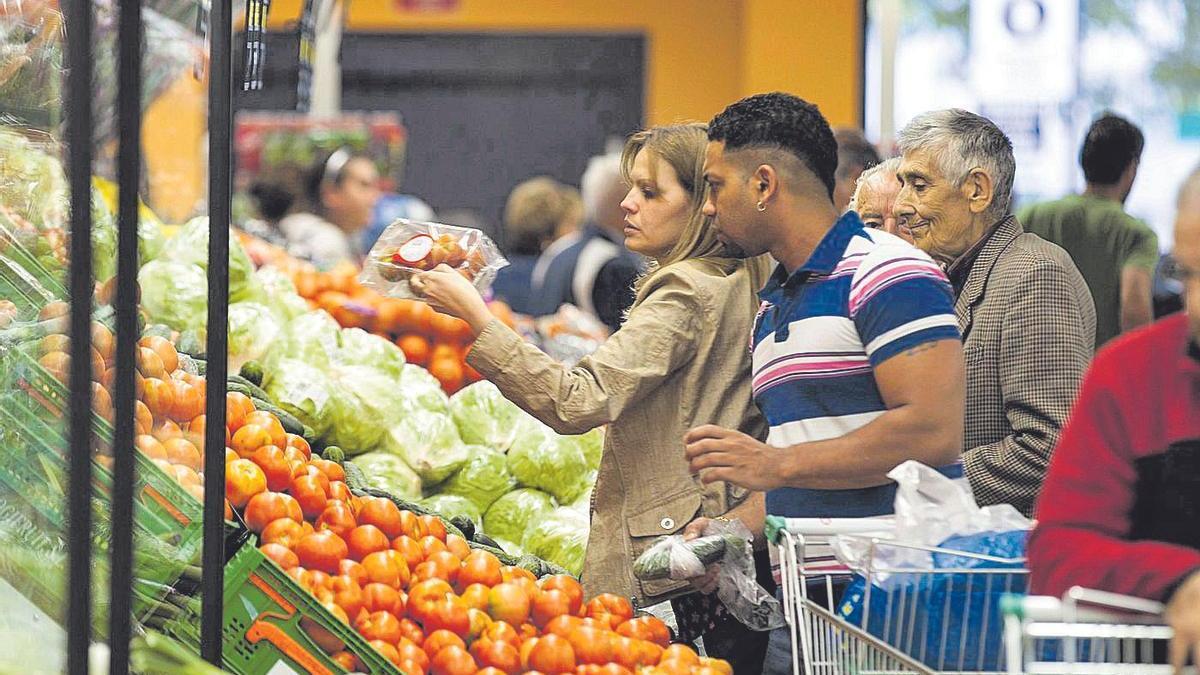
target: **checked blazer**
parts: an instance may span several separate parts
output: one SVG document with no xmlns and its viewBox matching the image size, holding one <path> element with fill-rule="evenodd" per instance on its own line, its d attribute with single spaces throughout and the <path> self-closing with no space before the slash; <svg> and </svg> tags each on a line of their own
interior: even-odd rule
<svg viewBox="0 0 1200 675">
<path fill-rule="evenodd" d="M 1016 218 L 1009 215 L 999 224 L 982 247 L 956 300 L 955 311 L 963 338 L 967 381 L 964 456 L 967 477 L 980 505 L 1008 503 L 1031 517 L 1054 446 L 1066 421 L 1094 349 L 1095 309 L 1089 289 L 1069 255 L 1060 247 L 1023 230 Z"/>
</svg>

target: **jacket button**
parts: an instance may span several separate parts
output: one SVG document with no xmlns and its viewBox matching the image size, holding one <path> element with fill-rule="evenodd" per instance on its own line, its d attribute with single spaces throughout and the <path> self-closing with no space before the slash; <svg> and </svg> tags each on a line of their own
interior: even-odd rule
<svg viewBox="0 0 1200 675">
<path fill-rule="evenodd" d="M 675 527 L 675 521 L 669 517 L 664 517 L 660 523 L 661 527 L 665 530 L 673 530 Z"/>
</svg>

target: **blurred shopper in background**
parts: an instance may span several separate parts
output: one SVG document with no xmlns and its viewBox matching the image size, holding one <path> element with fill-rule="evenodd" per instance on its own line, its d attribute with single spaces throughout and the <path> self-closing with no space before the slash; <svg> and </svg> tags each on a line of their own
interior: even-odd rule
<svg viewBox="0 0 1200 675">
<path fill-rule="evenodd" d="M 1127 214 L 1123 207 L 1135 180 L 1144 144 L 1142 131 L 1126 119 L 1106 113 L 1093 122 L 1082 145 L 1079 160 L 1087 182 L 1082 194 L 1030 206 L 1020 211 L 1019 220 L 1026 230 L 1060 246 L 1069 253 L 1089 287 L 1096 307 L 1096 347 L 1100 346 L 1123 332 L 1150 323 L 1153 319 L 1152 291 L 1153 277 L 1159 256 L 1157 236 L 1147 224 Z"/>
<path fill-rule="evenodd" d="M 578 231 L 582 217 L 582 203 L 578 191 L 547 176 L 538 176 L 518 184 L 509 195 L 504 211 L 505 255 L 510 264 L 499 271 L 493 285 L 494 295 L 520 314 L 532 314 L 534 308 L 532 290 L 533 271 L 539 257 L 553 242 Z"/>
<path fill-rule="evenodd" d="M 842 127 L 833 131 L 838 148 L 838 160 L 833 198 L 835 207 L 840 214 L 848 208 L 859 177 L 864 171 L 878 164 L 881 160 L 878 150 L 866 138 L 862 131 L 854 128 Z"/>
<path fill-rule="evenodd" d="M 373 161 L 346 148 L 340 148 L 330 153 L 323 154 L 309 170 L 305 182 L 306 210 L 295 211 L 279 220 L 279 228 L 286 238 L 289 250 L 294 255 L 311 261 L 319 267 L 327 269 L 341 262 L 359 262 L 357 236 L 370 225 L 374 207 L 379 197 L 379 173 Z"/>
<path fill-rule="evenodd" d="M 592 157 L 581 179 L 581 192 L 584 209 L 584 227 L 578 234 L 560 239 L 547 249 L 535 266 L 533 278 L 534 315 L 552 315 L 562 304 L 571 304 L 596 317 L 613 331 L 619 328 L 625 313 L 634 301 L 633 283 L 645 269 L 645 260 L 624 246 L 625 213 L 620 205 L 629 188 L 621 176 L 621 159 L 619 153 Z"/>
<path fill-rule="evenodd" d="M 896 174 L 900 164 L 900 158 L 891 158 L 864 171 L 859 177 L 849 208 L 857 213 L 865 226 L 885 231 L 891 234 L 899 236 L 912 244 L 911 234 L 901 231 L 898 226 L 894 211 L 894 203 L 901 186 Z"/>
<path fill-rule="evenodd" d="M 1037 512 L 1038 524 L 1028 544 L 1032 592 L 1059 596 L 1075 585 L 1166 601 L 1166 619 L 1175 632 L 1170 654 L 1173 665 L 1181 667 L 1188 656 L 1200 665 L 1200 497 L 1200 170 L 1195 170 L 1185 182 L 1178 196 L 1174 251 L 1177 264 L 1171 275 L 1184 287 L 1186 311 L 1114 341 L 1097 355 L 1050 467 Z"/>
<path fill-rule="evenodd" d="M 633 561 L 662 536 L 679 532 L 695 518 L 731 515 L 760 523 L 765 516 L 762 495 L 724 483 L 700 484 L 690 476 L 681 443 L 685 431 L 699 424 L 717 423 L 759 439 L 766 435 L 762 417 L 751 399 L 750 356 L 745 346 L 759 305 L 755 292 L 766 278 L 766 260 L 733 258 L 702 211 L 706 196 L 704 174 L 705 125 L 690 124 L 652 128 L 631 136 L 617 166 L 629 190 L 618 203 L 625 214 L 627 246 L 653 260 L 650 271 L 636 281 L 637 298 L 624 324 L 593 354 L 572 367 L 560 364 L 493 317 L 478 292 L 465 278 L 445 266 L 413 277 L 412 287 L 437 309 L 467 321 L 477 337 L 467 362 L 497 386 L 506 397 L 561 434 L 578 434 L 608 423 L 603 455 L 593 494 L 591 528 L 582 576 L 587 597 L 607 591 L 631 597 L 639 608 L 689 594 L 687 581 L 640 581 L 633 576 Z M 760 673 L 768 635 L 751 631 L 709 604 L 697 601 L 701 616 L 680 612 L 682 638 L 695 639 L 692 627 L 704 632 L 706 651 L 731 661 L 736 672 Z"/>
<path fill-rule="evenodd" d="M 1008 503 L 1030 516 L 1052 452 L 1094 348 L 1095 310 L 1084 279 L 1065 250 L 1023 230 L 1010 211 L 1015 165 L 1010 140 L 992 121 L 964 110 L 952 109 L 920 114 L 898 134 L 902 158 L 899 175 L 902 185 L 895 207 L 900 227 L 911 232 L 916 245 L 944 265 L 957 298 L 955 310 L 964 341 L 967 375 L 964 459 L 970 484 L 980 505 Z"/>
</svg>

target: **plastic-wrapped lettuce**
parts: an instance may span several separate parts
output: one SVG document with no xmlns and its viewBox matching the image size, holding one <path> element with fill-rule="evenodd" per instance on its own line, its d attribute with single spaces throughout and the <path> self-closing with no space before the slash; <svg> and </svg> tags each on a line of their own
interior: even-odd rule
<svg viewBox="0 0 1200 675">
<path fill-rule="evenodd" d="M 411 364 L 405 364 L 402 370 L 399 386 L 405 394 L 408 401 L 409 410 L 423 410 L 448 414 L 448 399 L 438 380 L 427 371 L 419 366 Z"/>
<path fill-rule="evenodd" d="M 267 356 L 265 364 L 269 370 L 275 369 L 278 361 L 292 359 L 300 361 L 322 369 L 328 368 L 330 361 L 330 355 L 338 349 L 340 328 L 336 321 L 327 313 L 321 310 L 304 313 L 288 324 Z"/>
<path fill-rule="evenodd" d="M 91 196 L 92 225 L 90 230 L 91 236 L 94 279 L 105 280 L 112 278 L 116 272 L 116 263 L 117 235 L 115 223 L 113 216 L 106 206 L 102 196 L 97 189 L 93 186 Z"/>
<path fill-rule="evenodd" d="M 517 483 L 508 470 L 506 457 L 498 451 L 480 446 L 473 457 L 440 488 L 441 494 L 459 495 L 472 501 L 480 511 L 486 511 L 498 498 L 516 488 Z"/>
<path fill-rule="evenodd" d="M 510 554 L 518 555 L 522 552 L 520 545 L 527 530 L 532 525 L 537 523 L 555 508 L 554 499 L 548 494 L 539 490 L 528 488 L 521 488 L 505 494 L 495 501 L 485 512 L 483 520 L 483 530 L 485 534 L 501 543 Z"/>
<path fill-rule="evenodd" d="M 427 498 L 421 501 L 421 504 L 431 511 L 441 516 L 447 521 L 457 516 L 462 516 L 472 521 L 478 530 L 482 528 L 482 517 L 480 509 L 472 502 L 464 497 L 457 495 L 439 494 Z"/>
<path fill-rule="evenodd" d="M 165 324 L 176 330 L 199 329 L 207 324 L 207 280 L 205 271 L 196 265 L 159 260 L 154 260 L 144 265 L 139 272 L 138 280 L 141 291 L 141 304 L 154 322 Z"/>
<path fill-rule="evenodd" d="M 525 552 L 559 565 L 575 575 L 579 575 L 582 570 L 588 540 L 589 524 L 588 518 L 579 514 L 576 510 L 568 507 L 559 507 L 548 514 L 527 531 L 522 541 Z"/>
<path fill-rule="evenodd" d="M 280 325 L 271 309 L 262 304 L 251 302 L 230 303 L 228 311 L 228 341 L 229 367 L 234 373 L 245 361 L 258 360 L 265 355 L 280 333 Z"/>
<path fill-rule="evenodd" d="M 550 493 L 562 503 L 571 503 L 590 486 L 591 473 L 579 443 L 574 438 L 559 436 L 543 424 L 537 423 L 525 426 L 508 452 L 508 464 L 510 472 L 523 485 L 540 489 Z"/>
<path fill-rule="evenodd" d="M 264 388 L 273 401 L 281 408 L 290 413 L 309 426 L 320 436 L 325 437 L 329 432 L 339 401 L 346 395 L 337 384 L 322 371 L 306 362 L 296 358 L 286 358 L 276 361 L 265 373 Z"/>
<path fill-rule="evenodd" d="M 448 415 L 424 410 L 415 410 L 403 415 L 384 435 L 383 449 L 399 456 L 419 475 L 426 485 L 438 484 L 460 469 L 469 460 L 470 448 L 464 445 L 452 420 Z"/>
<path fill-rule="evenodd" d="M 605 433 L 604 428 L 598 427 L 582 435 L 574 437 L 583 452 L 586 461 L 589 468 L 593 470 L 598 470 L 603 452 Z"/>
<path fill-rule="evenodd" d="M 324 436 L 327 442 L 341 447 L 350 455 L 377 449 L 382 445 L 387 428 L 387 423 L 402 419 L 407 413 L 407 400 L 404 392 L 397 384 L 396 379 L 388 374 L 367 366 L 333 365 L 328 372 L 340 386 L 343 396 L 333 404 L 329 432 Z"/>
<path fill-rule="evenodd" d="M 503 396 L 495 385 L 488 381 L 481 381 L 465 387 L 450 398 L 450 411 L 464 440 L 469 443 L 484 445 L 503 452 L 508 450 L 516 438 L 521 426 L 532 418 Z"/>
<path fill-rule="evenodd" d="M 14 209 L 26 219 L 37 225 L 57 225 L 66 223 L 69 206 L 67 199 L 69 188 L 62 166 L 57 157 L 39 147 L 23 134 L 6 129 L 0 129 L 0 155 L 4 160 L 0 165 L 0 202 Z"/>
<path fill-rule="evenodd" d="M 203 267 L 207 266 L 209 227 L 209 217 L 201 216 L 190 220 L 180 227 L 179 231 L 165 245 L 161 256 L 179 262 L 187 262 Z M 232 235 L 229 242 L 229 295 L 231 303 L 254 297 L 257 291 L 252 260 Z"/>
<path fill-rule="evenodd" d="M 397 497 L 407 500 L 415 500 L 420 498 L 422 493 L 422 482 L 415 472 L 398 456 L 383 452 L 371 452 L 354 457 L 351 461 L 361 470 L 367 484 L 371 487 L 383 490 Z"/>
<path fill-rule="evenodd" d="M 392 378 L 392 386 L 397 388 L 406 362 L 403 351 L 393 343 L 386 339 L 369 333 L 359 328 L 345 328 L 340 331 L 340 347 L 333 357 L 337 363 L 352 366 L 367 366 Z"/>
<path fill-rule="evenodd" d="M 258 269 L 254 274 L 254 299 L 270 307 L 285 321 L 290 321 L 295 318 L 310 311 L 307 302 L 299 296 L 291 279 L 281 271 L 274 267 L 268 266 Z"/>
</svg>

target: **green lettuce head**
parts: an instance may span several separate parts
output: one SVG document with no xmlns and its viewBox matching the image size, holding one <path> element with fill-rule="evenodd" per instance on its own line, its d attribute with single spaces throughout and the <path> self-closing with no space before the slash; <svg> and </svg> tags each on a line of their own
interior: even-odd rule
<svg viewBox="0 0 1200 675">
<path fill-rule="evenodd" d="M 247 361 L 260 359 L 265 355 L 280 333 L 280 325 L 274 313 L 265 305 L 252 302 L 241 302 L 228 305 L 228 340 L 229 368 L 235 372 Z"/>
<path fill-rule="evenodd" d="M 391 378 L 393 387 L 398 388 L 406 362 L 403 351 L 391 341 L 358 328 L 343 328 L 340 333 L 340 348 L 333 357 L 337 363 L 352 366 L 369 367 Z"/>
<path fill-rule="evenodd" d="M 154 322 L 161 323 L 180 331 L 203 328 L 207 323 L 207 280 L 205 271 L 196 265 L 159 260 L 145 264 L 138 273 L 138 280 L 141 291 L 141 305 Z"/>
<path fill-rule="evenodd" d="M 508 464 L 510 472 L 523 485 L 540 489 L 550 493 L 562 503 L 570 503 L 586 490 L 590 483 L 591 474 L 581 446 L 574 438 L 559 436 L 546 426 L 539 423 L 526 425 L 508 452 Z"/>
<path fill-rule="evenodd" d="M 275 362 L 281 360 L 297 360 L 321 369 L 327 369 L 330 363 L 330 355 L 336 351 L 339 345 L 340 328 L 334 319 L 327 313 L 321 310 L 316 310 L 297 317 L 281 332 L 276 344 L 267 355 L 266 364 L 269 370 L 275 368 Z"/>
<path fill-rule="evenodd" d="M 438 380 L 422 367 L 412 364 L 407 364 L 403 366 L 399 387 L 406 393 L 409 409 L 414 411 L 419 410 L 448 414 L 448 399 Z"/>
<path fill-rule="evenodd" d="M 258 269 L 254 274 L 253 293 L 254 300 L 272 308 L 283 322 L 288 322 L 310 311 L 308 304 L 303 298 L 299 296 L 291 279 L 281 271 L 274 267 L 269 266 Z"/>
<path fill-rule="evenodd" d="M 450 411 L 465 442 L 491 447 L 502 452 L 508 450 L 516 438 L 520 425 L 530 418 L 513 403 L 504 397 L 492 382 L 480 381 L 464 388 L 449 399 Z"/>
<path fill-rule="evenodd" d="M 530 526 L 538 522 L 555 508 L 554 498 L 537 489 L 521 488 L 503 495 L 490 506 L 484 515 L 483 524 L 484 533 L 500 542 L 516 545 L 516 550 L 505 547 L 511 554 L 520 555 L 519 545 Z"/>
<path fill-rule="evenodd" d="M 460 469 L 470 458 L 470 449 L 462 443 L 452 419 L 447 415 L 425 410 L 415 410 L 404 415 L 386 434 L 383 441 L 383 449 L 399 456 L 416 471 L 426 485 L 433 485 L 441 482 Z"/>
<path fill-rule="evenodd" d="M 175 235 L 164 245 L 162 257 L 178 262 L 188 262 L 206 269 L 208 257 L 209 220 L 207 216 L 194 218 L 183 225 Z M 253 298 L 258 291 L 254 276 L 254 265 L 236 238 L 231 236 L 229 242 L 229 295 L 231 303 Z"/>
<path fill-rule="evenodd" d="M 577 576 L 581 573 L 586 552 L 589 530 L 589 520 L 570 507 L 560 507 L 549 513 L 525 533 L 522 543 L 525 552 L 561 566 Z"/>
<path fill-rule="evenodd" d="M 321 438 L 329 434 L 339 403 L 346 395 L 337 384 L 322 371 L 306 362 L 298 359 L 285 358 L 279 360 L 266 372 L 263 387 L 271 398 L 279 407 L 293 415 L 313 429 Z"/>
<path fill-rule="evenodd" d="M 368 486 L 385 491 L 394 496 L 406 500 L 415 500 L 420 498 L 422 493 L 422 484 L 419 477 L 400 457 L 384 452 L 371 452 L 354 457 L 351 461 L 361 469 Z"/>
<path fill-rule="evenodd" d="M 516 488 L 517 483 L 508 470 L 506 457 L 502 453 L 488 448 L 478 447 L 475 455 L 453 476 L 439 490 L 444 494 L 459 495 L 472 501 L 480 511 L 486 511 L 498 498 Z"/>
<path fill-rule="evenodd" d="M 379 449 L 383 444 L 388 430 L 387 422 L 403 419 L 407 412 L 407 400 L 404 392 L 397 384 L 397 380 L 388 374 L 367 366 L 333 365 L 328 372 L 339 385 L 344 396 L 332 405 L 333 415 L 327 441 L 343 448 L 348 455 Z"/>
<path fill-rule="evenodd" d="M 467 498 L 456 495 L 441 494 L 429 497 L 421 501 L 421 505 L 445 519 L 450 520 L 457 516 L 462 516 L 472 521 L 478 530 L 482 528 L 482 516 L 479 508 Z"/>
</svg>

